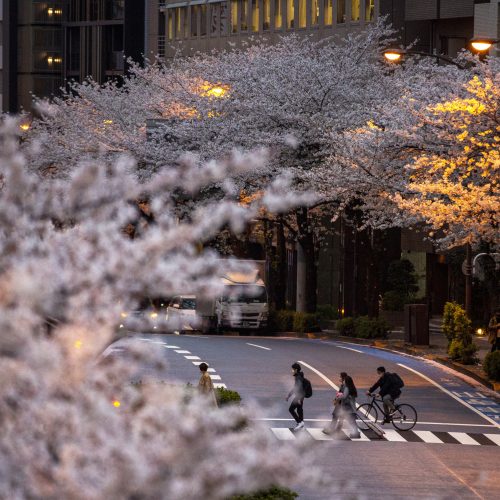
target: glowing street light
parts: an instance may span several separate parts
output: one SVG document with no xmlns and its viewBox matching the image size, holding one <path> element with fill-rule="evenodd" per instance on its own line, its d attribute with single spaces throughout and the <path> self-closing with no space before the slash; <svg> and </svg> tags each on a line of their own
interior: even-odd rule
<svg viewBox="0 0 500 500">
<path fill-rule="evenodd" d="M 498 43 L 499 40 L 488 38 L 475 38 L 470 41 L 470 43 L 471 47 L 478 52 L 483 53 L 488 51 L 494 44 Z"/>
<path fill-rule="evenodd" d="M 383 54 L 386 59 L 387 60 L 391 62 L 396 62 L 400 61 L 400 60 L 406 52 L 406 51 L 398 49 L 386 49 Z"/>
</svg>

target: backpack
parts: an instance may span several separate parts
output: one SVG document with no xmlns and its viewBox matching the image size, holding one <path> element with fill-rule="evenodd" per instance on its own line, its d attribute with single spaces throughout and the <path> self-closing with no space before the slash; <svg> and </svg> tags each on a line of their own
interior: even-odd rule
<svg viewBox="0 0 500 500">
<path fill-rule="evenodd" d="M 391 373 L 391 381 L 393 388 L 397 389 L 399 391 L 405 386 L 404 382 L 400 376 L 396 373 Z"/>
<path fill-rule="evenodd" d="M 304 378 L 303 381 L 304 396 L 305 398 L 309 398 L 312 396 L 313 392 L 311 383 L 308 379 Z"/>
</svg>

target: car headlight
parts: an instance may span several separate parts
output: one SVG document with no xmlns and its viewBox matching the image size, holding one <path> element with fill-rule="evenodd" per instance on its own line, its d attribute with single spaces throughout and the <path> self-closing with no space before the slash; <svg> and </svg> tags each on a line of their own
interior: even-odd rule
<svg viewBox="0 0 500 500">
<path fill-rule="evenodd" d="M 128 313 L 124 312 L 121 312 L 120 316 L 123 318 L 124 318 L 128 317 Z"/>
<path fill-rule="evenodd" d="M 158 314 L 159 313 L 154 312 L 150 314 L 150 316 L 152 319 L 157 318 Z"/>
</svg>

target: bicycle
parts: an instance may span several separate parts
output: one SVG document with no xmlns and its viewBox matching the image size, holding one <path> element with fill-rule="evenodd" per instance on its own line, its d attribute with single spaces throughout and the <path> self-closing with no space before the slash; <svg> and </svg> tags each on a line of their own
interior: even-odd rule
<svg viewBox="0 0 500 500">
<path fill-rule="evenodd" d="M 413 406 L 409 404 L 404 403 L 402 404 L 395 404 L 395 409 L 389 417 L 393 426 L 397 429 L 403 431 L 411 430 L 417 424 L 417 412 Z M 376 424 L 379 419 L 379 412 L 383 415 L 385 415 L 384 411 L 378 402 L 383 400 L 377 395 L 372 395 L 372 399 L 370 403 L 365 403 L 359 406 L 356 412 L 362 417 L 358 425 L 361 430 L 369 430 L 369 427 L 364 420 L 370 420 Z"/>
</svg>

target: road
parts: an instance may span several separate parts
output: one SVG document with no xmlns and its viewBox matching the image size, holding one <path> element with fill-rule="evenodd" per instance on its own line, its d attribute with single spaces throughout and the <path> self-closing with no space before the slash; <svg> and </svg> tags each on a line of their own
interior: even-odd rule
<svg viewBox="0 0 500 500">
<path fill-rule="evenodd" d="M 299 490 L 301 500 L 325 500 L 337 498 L 436 498 L 441 499 L 500 498 L 500 406 L 489 393 L 467 384 L 449 370 L 429 362 L 401 354 L 343 342 L 288 338 L 137 334 L 112 344 L 103 355 L 120 355 L 132 342 L 146 342 L 163 352 L 168 364 L 163 379 L 196 384 L 199 376 L 198 364 L 203 361 L 209 364 L 214 383 L 223 385 L 240 393 L 247 408 L 252 409 L 251 401 L 256 400 L 265 411 L 265 415 L 260 417 L 277 439 L 293 440 L 298 437 L 289 430 L 294 425 L 284 398 L 293 384 L 290 365 L 298 360 L 314 389 L 313 397 L 304 401 L 306 431 L 302 431 L 318 449 L 318 461 L 326 474 L 335 474 L 343 488 L 338 491 L 312 491 L 305 486 Z M 406 382 L 401 402 L 409 402 L 417 408 L 419 422 L 413 431 L 398 433 L 389 425 L 384 440 L 375 440 L 368 434 L 356 442 L 349 440 L 323 440 L 319 431 L 330 419 L 332 397 L 341 371 L 346 371 L 352 376 L 361 394 L 377 379 L 376 368 L 382 364 L 390 372 L 397 371 Z M 149 375 L 145 368 L 137 377 L 146 379 Z M 367 398 L 362 394 L 357 403 L 363 403 Z"/>
</svg>

